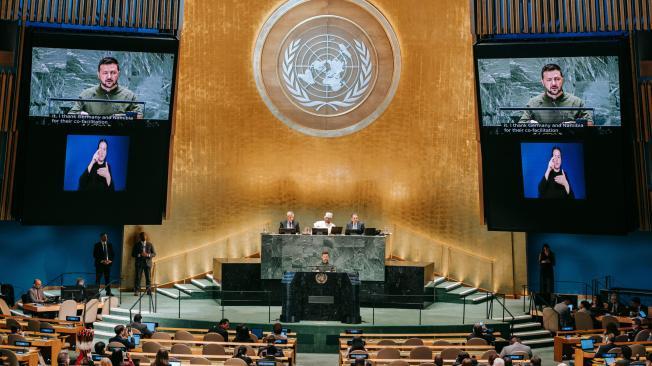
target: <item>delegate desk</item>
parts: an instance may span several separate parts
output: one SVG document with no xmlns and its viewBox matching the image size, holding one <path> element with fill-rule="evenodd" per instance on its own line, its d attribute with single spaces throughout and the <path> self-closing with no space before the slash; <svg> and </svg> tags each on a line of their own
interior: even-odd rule
<svg viewBox="0 0 652 366">
<path fill-rule="evenodd" d="M 584 351 L 579 347 L 575 348 L 574 357 L 575 365 L 583 365 L 589 362 L 593 362 L 595 358 L 600 358 L 598 357 L 602 355 L 596 355 L 595 351 L 600 346 L 604 344 L 596 344 L 594 351 Z M 625 345 L 629 345 L 638 344 L 643 345 L 646 349 L 646 353 L 652 351 L 652 341 L 645 341 L 641 342 L 615 342 L 616 347 L 620 347 Z"/>
<path fill-rule="evenodd" d="M 33 347 L 26 348 L 22 347 L 6 345 L 0 345 L 0 349 L 6 349 L 12 351 L 16 354 L 17 359 L 19 363 L 24 363 L 30 366 L 38 366 L 39 362 L 39 351 L 37 348 Z M 7 361 L 0 356 L 0 360 L 4 363 Z M 27 352 L 21 353 L 15 353 L 20 351 L 24 351 L 27 350 Z"/>
<path fill-rule="evenodd" d="M 285 272 L 296 272 L 310 266 L 315 266 L 320 263 L 321 253 L 325 250 L 329 251 L 331 263 L 340 272 L 358 272 L 361 281 L 385 281 L 385 256 L 386 236 L 334 235 L 297 235 L 261 234 L 261 279 L 265 280 L 274 279 L 282 279 Z"/>
<path fill-rule="evenodd" d="M 27 304 L 22 304 L 22 308 L 27 311 L 38 314 L 45 313 L 58 313 L 61 306 L 61 304 L 55 303 L 37 304 L 39 303 L 25 303 Z M 83 311 L 85 307 L 85 303 L 77 303 L 77 311 Z M 101 300 L 98 304 L 98 310 L 103 307 L 103 303 Z"/>
<path fill-rule="evenodd" d="M 356 273 L 330 272 L 285 272 L 282 282 L 283 289 L 281 322 L 297 322 L 303 320 L 333 320 L 355 324 L 361 323 L 359 294 L 360 288 L 360 281 Z"/>
<path fill-rule="evenodd" d="M 580 345 L 581 339 L 585 339 L 597 335 L 602 336 L 606 329 L 593 329 L 591 330 L 558 331 L 554 338 L 554 361 L 559 362 L 563 362 L 564 358 L 564 355 L 568 355 L 573 354 L 573 348 Z M 623 328 L 618 328 L 621 332 L 625 333 L 633 329 L 630 327 Z"/>
</svg>

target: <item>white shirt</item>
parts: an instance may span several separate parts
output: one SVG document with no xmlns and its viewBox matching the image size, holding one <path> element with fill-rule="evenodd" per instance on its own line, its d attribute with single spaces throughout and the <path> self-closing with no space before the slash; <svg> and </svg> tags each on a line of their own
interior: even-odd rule
<svg viewBox="0 0 652 366">
<path fill-rule="evenodd" d="M 313 225 L 314 228 L 327 228 L 328 230 L 328 234 L 330 234 L 331 230 L 331 228 L 336 226 L 333 222 L 329 223 L 327 223 L 323 220 L 319 220 L 321 221 L 316 221 Z"/>
</svg>

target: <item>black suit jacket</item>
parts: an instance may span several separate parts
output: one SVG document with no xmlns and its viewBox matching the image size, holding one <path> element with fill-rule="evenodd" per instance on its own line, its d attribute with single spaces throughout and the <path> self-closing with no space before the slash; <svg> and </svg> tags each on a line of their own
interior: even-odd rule
<svg viewBox="0 0 652 366">
<path fill-rule="evenodd" d="M 93 255 L 96 267 L 100 265 L 102 265 L 101 261 L 106 259 L 103 249 L 102 242 L 98 242 L 94 244 Z M 113 262 L 114 257 L 114 253 L 112 248 L 112 244 L 108 241 L 107 244 L 108 259 Z"/>
<path fill-rule="evenodd" d="M 364 233 L 365 226 L 364 222 L 360 221 L 358 221 L 356 231 L 361 234 L 362 233 Z M 346 230 L 354 230 L 352 229 L 353 225 L 353 221 L 349 221 L 346 226 Z"/>
<path fill-rule="evenodd" d="M 609 302 L 608 305 L 607 312 L 613 315 L 621 315 L 625 314 L 628 310 L 626 306 L 619 302 L 618 301 L 617 306 L 615 306 L 616 304 Z"/>
<path fill-rule="evenodd" d="M 132 251 L 132 255 L 136 260 L 136 265 L 145 265 L 151 268 L 152 266 L 152 258 L 156 256 L 156 252 L 152 243 L 148 241 L 145 244 L 145 252 L 151 255 L 151 257 L 141 257 L 142 249 L 142 245 L 141 241 L 137 241 L 134 245 Z"/>
<path fill-rule="evenodd" d="M 298 221 L 294 219 L 293 224 L 293 228 L 296 229 L 297 232 L 300 232 L 300 226 Z M 280 222 L 279 228 L 287 228 L 287 224 L 288 220 L 285 220 Z"/>
</svg>

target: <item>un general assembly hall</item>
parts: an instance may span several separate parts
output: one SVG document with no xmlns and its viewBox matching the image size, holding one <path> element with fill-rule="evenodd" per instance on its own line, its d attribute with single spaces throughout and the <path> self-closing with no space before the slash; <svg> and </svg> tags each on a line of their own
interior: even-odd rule
<svg viewBox="0 0 652 366">
<path fill-rule="evenodd" d="M 652 366 L 652 160 L 652 0 L 0 0 L 0 365 L 55 366 Z"/>
</svg>

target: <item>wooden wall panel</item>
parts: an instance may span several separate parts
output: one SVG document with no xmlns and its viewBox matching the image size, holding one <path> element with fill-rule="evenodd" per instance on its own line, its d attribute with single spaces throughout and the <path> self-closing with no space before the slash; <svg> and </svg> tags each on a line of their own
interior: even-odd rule
<svg viewBox="0 0 652 366">
<path fill-rule="evenodd" d="M 155 29 L 166 31 L 176 31 L 179 26 L 178 10 L 180 6 L 180 0 L 40 0 L 36 1 L 20 0 L 1 0 L 0 5 L 0 20 L 18 20 L 22 12 L 22 21 L 57 23 L 83 25 L 91 26 L 95 25 L 115 27 L 135 27 Z"/>
<path fill-rule="evenodd" d="M 474 0 L 473 13 L 476 30 L 476 34 L 481 37 L 496 34 L 581 32 L 650 30 L 652 12 L 650 0 Z M 522 17 L 512 15 L 512 9 L 520 9 Z"/>
</svg>

